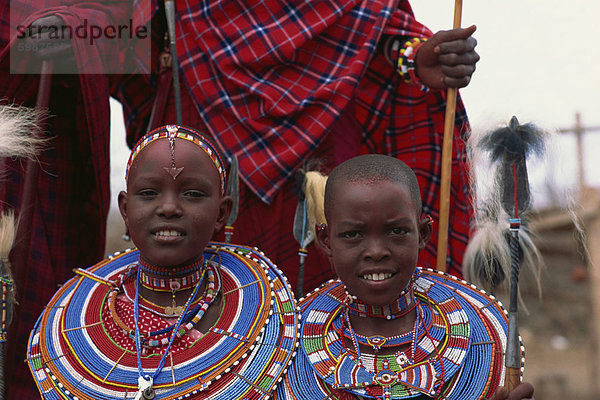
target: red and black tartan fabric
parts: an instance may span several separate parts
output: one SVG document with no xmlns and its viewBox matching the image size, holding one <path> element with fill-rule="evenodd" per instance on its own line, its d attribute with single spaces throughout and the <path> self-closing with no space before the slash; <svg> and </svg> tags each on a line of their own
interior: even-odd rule
<svg viewBox="0 0 600 400">
<path fill-rule="evenodd" d="M 378 48 L 383 36 L 428 37 L 432 32 L 415 20 L 408 1 L 389 0 L 289 1 L 270 0 L 248 4 L 235 1 L 204 2 L 199 0 L 177 1 L 177 50 L 182 72 L 183 123 L 205 131 L 215 137 L 227 155 L 238 156 L 243 183 L 240 215 L 236 223 L 235 241 L 259 247 L 280 266 L 294 285 L 297 277 L 298 247 L 291 234 L 296 198 L 293 189 L 293 173 L 310 158 L 321 158 L 328 169 L 359 153 L 382 153 L 399 157 L 415 169 L 423 193 L 424 211 L 437 220 L 439 213 L 440 166 L 445 100 L 443 91 L 422 92 L 418 85 L 404 84 L 393 67 L 387 63 Z M 469 237 L 471 210 L 464 140 L 469 130 L 465 110 L 459 100 L 454 134 L 451 221 L 448 258 L 449 272 L 460 277 L 463 252 Z M 330 277 L 332 272 L 316 250 L 310 250 L 306 264 L 305 291 Z M 138 1 L 134 6 L 134 20 L 138 24 L 165 17 Z M 435 267 L 437 231 L 434 227 L 434 236 L 420 258 L 421 265 Z M 174 123 L 172 98 L 161 122 Z M 137 122 L 128 117 L 130 132 L 142 132 Z M 149 92 L 141 92 L 129 102 L 146 99 Z"/>
<path fill-rule="evenodd" d="M 15 283 L 20 304 L 9 327 L 5 368 L 8 392 L 6 398 L 15 400 L 40 398 L 25 361 L 27 340 L 34 323 L 58 286 L 71 277 L 73 268 L 89 266 L 103 258 L 107 215 L 110 195 L 109 174 L 109 108 L 110 80 L 119 76 L 82 75 L 56 75 L 52 77 L 47 124 L 48 146 L 39 156 L 40 169 L 34 206 L 28 258 L 25 263 L 13 263 Z M 10 57 L 18 57 L 10 52 L 10 44 L 14 42 L 15 24 L 24 26 L 41 17 L 53 14 L 59 15 L 70 26 L 77 26 L 88 20 L 101 26 L 130 17 L 131 2 L 101 1 L 83 3 L 75 0 L 15 0 L 0 4 L 0 98 L 3 104 L 12 103 L 31 107 L 35 106 L 40 75 L 13 74 L 10 68 Z M 24 161 L 0 158 L 0 210 L 21 210 L 22 185 L 24 177 Z M 74 49 L 79 71 L 99 68 L 105 60 L 104 55 L 119 52 L 109 41 L 94 47 L 83 47 L 75 42 Z M 22 64 L 16 63 L 15 68 L 22 66 L 30 67 L 37 62 L 20 53 Z"/>
</svg>

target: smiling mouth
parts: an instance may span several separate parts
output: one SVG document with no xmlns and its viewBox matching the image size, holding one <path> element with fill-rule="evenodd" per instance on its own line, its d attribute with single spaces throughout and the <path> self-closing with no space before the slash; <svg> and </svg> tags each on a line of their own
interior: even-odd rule
<svg viewBox="0 0 600 400">
<path fill-rule="evenodd" d="M 184 234 L 178 231 L 174 230 L 161 230 L 154 233 L 154 235 L 158 237 L 175 237 L 184 236 Z"/>
<path fill-rule="evenodd" d="M 361 275 L 360 278 L 365 280 L 374 281 L 380 281 L 388 279 L 392 277 L 394 275 L 391 273 L 373 273 L 369 274 Z"/>
</svg>

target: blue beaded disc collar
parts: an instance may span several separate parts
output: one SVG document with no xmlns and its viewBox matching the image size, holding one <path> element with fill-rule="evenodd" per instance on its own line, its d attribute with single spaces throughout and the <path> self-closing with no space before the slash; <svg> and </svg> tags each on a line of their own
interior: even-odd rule
<svg viewBox="0 0 600 400">
<path fill-rule="evenodd" d="M 290 400 L 300 399 L 307 400 L 348 398 L 348 394 L 365 398 L 388 399 L 407 399 L 422 396 L 437 399 L 461 400 L 490 397 L 497 387 L 503 384 L 504 367 L 503 356 L 506 348 L 507 322 L 506 313 L 498 301 L 471 285 L 446 274 L 417 268 L 414 283 L 415 299 L 419 310 L 422 330 L 427 330 L 429 334 L 418 333 L 419 338 L 411 361 L 396 355 L 364 355 L 361 361 L 356 350 L 348 346 L 339 331 L 343 314 L 345 294 L 343 284 L 332 280 L 302 300 L 301 336 L 300 349 L 282 385 L 278 386 L 275 398 Z"/>
<path fill-rule="evenodd" d="M 234 398 L 263 399 L 269 396 L 287 368 L 296 350 L 299 315 L 292 291 L 285 277 L 263 254 L 254 249 L 234 245 L 215 243 L 206 248 L 204 256 L 207 260 L 216 253 L 220 263 L 221 295 L 222 312 L 217 322 L 189 346 L 170 353 L 162 370 L 154 379 L 156 398 L 173 400 L 184 399 L 203 399 L 229 400 Z M 138 369 L 136 352 L 122 349 L 108 333 L 107 326 L 112 324 L 112 329 L 121 332 L 105 310 L 109 296 L 128 265 L 137 262 L 138 251 L 129 251 L 110 259 L 105 260 L 74 277 L 59 289 L 37 322 L 30 337 L 27 359 L 41 394 L 48 399 L 83 399 L 88 398 L 114 400 L 130 399 L 138 389 Z M 161 354 L 150 354 L 141 358 L 142 369 L 151 375 L 159 366 Z"/>
</svg>

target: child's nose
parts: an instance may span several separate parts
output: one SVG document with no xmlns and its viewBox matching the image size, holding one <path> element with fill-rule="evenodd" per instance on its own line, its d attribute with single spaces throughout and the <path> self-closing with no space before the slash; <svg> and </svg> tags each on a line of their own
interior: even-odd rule
<svg viewBox="0 0 600 400">
<path fill-rule="evenodd" d="M 180 216 L 182 211 L 178 200 L 176 195 L 167 193 L 163 195 L 162 201 L 157 209 L 157 213 L 162 216 L 170 218 L 176 216 Z"/>
<path fill-rule="evenodd" d="M 383 260 L 389 256 L 389 249 L 384 238 L 379 238 L 373 237 L 366 240 L 366 247 L 364 253 L 365 258 L 375 261 L 379 261 Z"/>
</svg>

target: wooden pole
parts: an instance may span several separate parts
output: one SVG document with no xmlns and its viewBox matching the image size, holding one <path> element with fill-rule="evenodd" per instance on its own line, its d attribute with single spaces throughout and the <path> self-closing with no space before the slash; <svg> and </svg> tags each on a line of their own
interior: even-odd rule
<svg viewBox="0 0 600 400">
<path fill-rule="evenodd" d="M 450 200 L 450 191 L 452 171 L 452 145 L 454 129 L 457 94 L 457 88 L 448 88 L 447 93 L 443 140 L 442 149 L 441 175 L 440 198 L 440 208 L 436 266 L 437 270 L 446 272 L 446 264 L 448 240 Z M 462 5 L 462 0 L 455 0 L 453 28 L 455 29 L 461 27 Z"/>
<path fill-rule="evenodd" d="M 15 270 L 24 271 L 26 267 L 30 244 L 31 231 L 33 223 L 33 216 L 37 193 L 37 184 L 40 168 L 38 160 L 31 158 L 26 161 L 25 168 L 25 174 L 19 211 L 17 234 L 13 251 L 12 265 L 14 266 Z M 52 60 L 44 60 L 41 66 L 40 79 L 36 103 L 36 109 L 46 109 L 49 103 L 53 65 Z M 38 126 L 44 126 L 45 121 L 38 121 Z M 39 130 L 43 132 L 44 128 Z M 25 276 L 20 273 L 19 276 Z"/>
<path fill-rule="evenodd" d="M 169 35 L 171 58 L 172 74 L 172 78 L 174 93 L 176 113 L 176 121 L 177 125 L 182 125 L 182 111 L 179 72 L 179 63 L 177 54 L 176 39 L 176 20 L 175 13 L 176 13 L 174 0 L 165 0 L 165 11 Z"/>
</svg>

